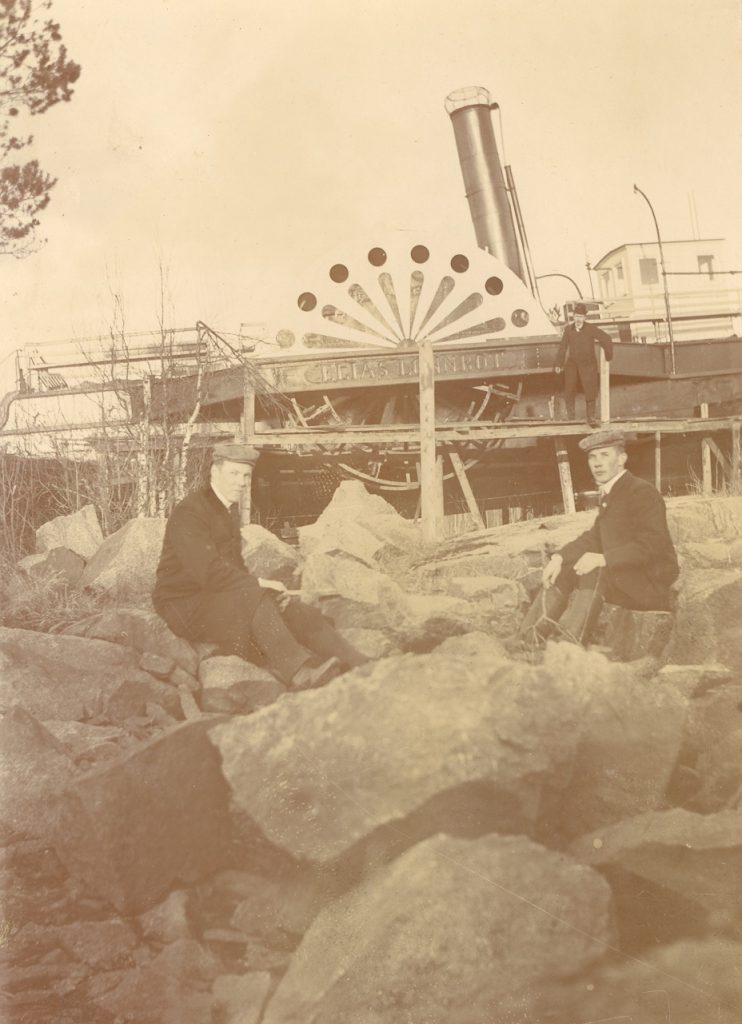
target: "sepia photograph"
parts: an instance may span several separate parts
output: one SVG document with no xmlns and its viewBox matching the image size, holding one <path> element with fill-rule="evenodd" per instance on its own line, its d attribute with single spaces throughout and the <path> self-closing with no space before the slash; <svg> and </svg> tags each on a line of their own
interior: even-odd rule
<svg viewBox="0 0 742 1024">
<path fill-rule="evenodd" d="M 742 3 L 738 0 L 493 0 L 489 2 L 289 0 L 0 0 L 0 1024 L 742 1024 Z"/>
</svg>

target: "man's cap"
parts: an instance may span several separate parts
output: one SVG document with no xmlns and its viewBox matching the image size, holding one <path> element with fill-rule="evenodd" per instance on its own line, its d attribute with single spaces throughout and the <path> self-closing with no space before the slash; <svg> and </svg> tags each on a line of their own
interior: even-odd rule
<svg viewBox="0 0 742 1024">
<path fill-rule="evenodd" d="M 574 307 L 574 313 L 576 314 L 587 315 L 587 306 L 583 303 L 577 303 Z"/>
<path fill-rule="evenodd" d="M 617 446 L 625 447 L 626 439 L 623 431 L 615 429 L 604 429 L 596 431 L 579 441 L 579 446 L 584 452 L 588 452 L 598 448 Z"/>
<path fill-rule="evenodd" d="M 232 443 L 220 443 L 214 447 L 212 456 L 213 460 L 222 459 L 238 463 L 254 465 L 260 456 L 260 451 L 246 444 Z"/>
</svg>

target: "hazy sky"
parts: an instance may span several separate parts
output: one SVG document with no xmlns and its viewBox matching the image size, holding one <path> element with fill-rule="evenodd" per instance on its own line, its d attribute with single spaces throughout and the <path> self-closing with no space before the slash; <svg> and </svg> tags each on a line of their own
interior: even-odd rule
<svg viewBox="0 0 742 1024">
<path fill-rule="evenodd" d="M 587 290 L 585 265 L 620 243 L 654 237 L 648 209 L 632 191 L 634 181 L 652 198 L 664 238 L 691 237 L 688 196 L 694 194 L 702 237 L 728 237 L 730 268 L 742 269 L 742 5 L 739 0 L 458 0 L 454 3 L 431 0 L 211 0 L 53 0 L 70 54 L 84 68 L 73 101 L 34 120 L 38 157 L 59 180 L 43 220 L 46 247 L 25 261 L 3 258 L 4 314 L 0 358 L 19 345 L 98 333 L 111 321 L 112 293 L 122 295 L 129 330 L 146 330 L 156 326 L 160 264 L 168 271 L 168 322 L 185 327 L 199 319 L 228 331 L 265 318 L 281 296 L 291 303 L 302 288 L 302 268 L 343 238 L 366 235 L 371 245 L 384 226 L 472 232 L 444 98 L 453 88 L 483 84 L 503 107 L 506 160 L 513 166 L 537 272 L 568 272 Z"/>
</svg>

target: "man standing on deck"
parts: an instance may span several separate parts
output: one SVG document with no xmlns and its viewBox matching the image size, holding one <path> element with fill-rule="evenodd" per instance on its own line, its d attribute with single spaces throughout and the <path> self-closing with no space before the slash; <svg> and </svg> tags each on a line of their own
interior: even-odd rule
<svg viewBox="0 0 742 1024">
<path fill-rule="evenodd" d="M 239 501 L 260 453 L 248 445 L 227 443 L 214 447 L 209 486 L 190 494 L 175 507 L 168 520 L 153 595 L 153 605 L 174 633 L 193 642 L 204 641 L 219 644 L 220 653 L 237 655 L 266 666 L 292 690 L 314 688 L 368 660 L 349 644 L 320 612 L 293 598 L 280 608 L 271 592 L 279 585 L 253 577 L 242 561 Z"/>
<path fill-rule="evenodd" d="M 610 336 L 595 325 L 586 321 L 587 309 L 583 303 L 577 303 L 574 308 L 574 322 L 566 325 L 553 369 L 559 376 L 564 370 L 564 393 L 568 420 L 575 420 L 575 405 L 578 377 L 582 384 L 586 406 L 586 420 L 592 426 L 597 426 L 595 405 L 598 392 L 598 377 L 599 373 L 595 350 L 595 342 L 601 346 L 608 361 L 612 360 L 613 348 Z"/>
<path fill-rule="evenodd" d="M 590 470 L 599 487 L 600 505 L 596 521 L 591 528 L 552 556 L 543 572 L 542 587 L 528 612 L 520 629 L 520 639 L 528 641 L 543 639 L 554 633 L 563 638 L 585 643 L 597 621 L 604 601 L 638 611 L 669 610 L 671 603 L 670 587 L 679 574 L 676 552 L 668 530 L 664 501 L 655 487 L 626 470 L 625 438 L 620 430 L 601 430 L 581 440 L 580 448 L 587 453 Z"/>
</svg>

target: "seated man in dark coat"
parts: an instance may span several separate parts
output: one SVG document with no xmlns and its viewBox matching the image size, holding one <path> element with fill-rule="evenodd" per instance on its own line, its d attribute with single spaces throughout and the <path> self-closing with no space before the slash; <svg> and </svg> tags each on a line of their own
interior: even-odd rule
<svg viewBox="0 0 742 1024">
<path fill-rule="evenodd" d="M 245 567 L 241 553 L 239 500 L 260 453 L 256 449 L 240 444 L 219 444 L 214 449 L 209 485 L 180 501 L 168 519 L 153 595 L 154 607 L 174 633 L 191 641 L 205 641 L 218 644 L 221 653 L 237 655 L 264 665 L 294 690 L 314 687 L 367 660 L 340 635 L 320 612 L 292 599 L 280 612 L 273 595 Z"/>
<path fill-rule="evenodd" d="M 625 435 L 615 429 L 596 432 L 580 441 L 580 446 L 588 455 L 589 466 L 600 491 L 600 505 L 596 521 L 591 528 L 552 556 L 543 573 L 543 585 L 521 626 L 520 636 L 527 639 L 544 638 L 554 632 L 581 643 L 586 641 L 599 616 L 603 601 L 639 611 L 670 610 L 670 587 L 679 575 L 677 558 L 667 525 L 664 500 L 652 485 L 626 471 Z"/>
</svg>

